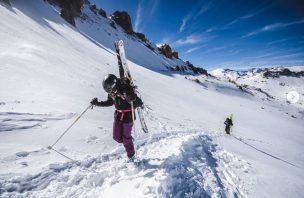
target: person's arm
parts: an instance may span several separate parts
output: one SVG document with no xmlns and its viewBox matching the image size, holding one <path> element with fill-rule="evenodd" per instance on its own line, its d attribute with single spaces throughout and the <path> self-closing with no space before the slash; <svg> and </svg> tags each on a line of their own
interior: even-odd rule
<svg viewBox="0 0 304 198">
<path fill-rule="evenodd" d="M 91 104 L 96 106 L 105 107 L 111 106 L 115 103 L 114 102 L 111 96 L 109 94 L 108 97 L 106 101 L 101 101 L 99 102 L 97 98 L 94 98 L 91 102 Z"/>
</svg>

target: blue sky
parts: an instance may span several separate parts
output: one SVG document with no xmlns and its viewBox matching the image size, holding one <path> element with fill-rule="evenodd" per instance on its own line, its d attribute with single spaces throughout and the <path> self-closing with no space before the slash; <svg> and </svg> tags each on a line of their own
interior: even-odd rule
<svg viewBox="0 0 304 198">
<path fill-rule="evenodd" d="M 197 66 L 208 68 L 219 68 L 217 67 L 238 68 L 264 66 L 287 65 L 287 66 L 298 65 L 304 65 L 304 0 L 216 0 L 212 1 L 208 0 L 91 0 L 91 2 L 96 4 L 98 8 L 103 8 L 109 15 L 117 10 L 126 11 L 130 14 L 134 30 L 145 34 L 149 40 L 157 44 L 168 43 L 175 50 L 179 52 L 180 57 L 184 60 L 188 60 Z"/>
</svg>

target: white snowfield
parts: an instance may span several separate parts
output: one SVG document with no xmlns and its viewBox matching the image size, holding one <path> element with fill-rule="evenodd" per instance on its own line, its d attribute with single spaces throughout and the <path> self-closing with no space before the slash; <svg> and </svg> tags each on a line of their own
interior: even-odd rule
<svg viewBox="0 0 304 198">
<path fill-rule="evenodd" d="M 304 151 L 303 78 L 286 77 L 275 79 L 265 79 L 258 77 L 257 83 L 249 77 L 238 83 L 253 86 L 241 90 L 225 78 L 219 79 L 165 71 L 165 66 L 185 65 L 181 60 L 170 60 L 144 46 L 139 40 L 125 34 L 121 28 L 111 28 L 109 20 L 96 15 L 89 10 L 87 5 L 82 9 L 86 16 L 76 20 L 76 27 L 71 26 L 59 16 L 58 9 L 42 0 L 11 0 L 11 7 L 0 4 L 0 181 L 0 197 L 163 197 L 304 197 Z M 54 147 L 74 161 L 65 158 L 48 148 L 88 105 L 92 98 L 107 99 L 101 85 L 102 79 L 108 73 L 118 74 L 117 60 L 114 50 L 114 41 L 123 39 L 130 69 L 144 101 L 146 120 L 150 131 L 147 135 L 141 131 L 138 119 L 133 134 L 137 151 L 137 160 L 133 163 L 127 161 L 123 146 L 112 140 L 112 128 L 114 107 L 90 109 Z M 224 135 L 224 121 L 232 112 L 234 123 L 232 136 Z M 301 96 L 298 103 L 289 103 L 284 98 L 287 91 L 297 90 Z M 271 95 L 273 99 L 255 88 L 259 88 Z M 285 83 L 284 89 L 276 84 Z"/>
</svg>

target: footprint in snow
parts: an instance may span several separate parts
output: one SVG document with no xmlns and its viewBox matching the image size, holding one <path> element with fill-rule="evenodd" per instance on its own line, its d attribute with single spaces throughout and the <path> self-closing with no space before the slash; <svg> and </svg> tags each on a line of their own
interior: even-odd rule
<svg viewBox="0 0 304 198">
<path fill-rule="evenodd" d="M 21 157 L 26 157 L 31 153 L 24 151 L 16 153 L 16 156 Z"/>
</svg>

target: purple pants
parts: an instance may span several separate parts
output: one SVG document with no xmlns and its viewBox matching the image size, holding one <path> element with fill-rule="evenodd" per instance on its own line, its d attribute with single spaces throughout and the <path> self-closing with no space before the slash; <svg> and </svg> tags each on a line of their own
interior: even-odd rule
<svg viewBox="0 0 304 198">
<path fill-rule="evenodd" d="M 135 153 L 134 147 L 131 134 L 132 130 L 133 123 L 132 122 L 128 123 L 124 123 L 119 121 L 114 120 L 113 129 L 113 139 L 119 143 L 123 143 L 124 146 L 128 157 L 132 157 Z"/>
</svg>

